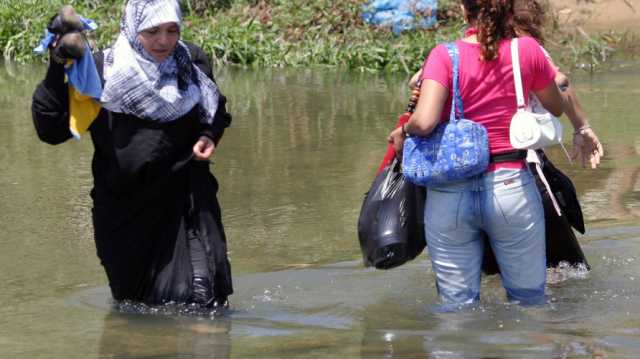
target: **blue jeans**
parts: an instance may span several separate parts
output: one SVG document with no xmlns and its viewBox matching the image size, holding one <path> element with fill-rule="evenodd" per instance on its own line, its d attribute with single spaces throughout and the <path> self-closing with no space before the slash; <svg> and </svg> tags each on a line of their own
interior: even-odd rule
<svg viewBox="0 0 640 359">
<path fill-rule="evenodd" d="M 528 169 L 500 169 L 472 178 L 428 187 L 425 211 L 425 234 L 440 297 L 444 304 L 471 304 L 479 300 L 481 275 L 484 246 L 483 233 L 487 234 L 501 272 L 502 282 L 509 299 L 525 305 L 545 303 L 544 295 L 546 276 L 545 232 L 544 212 L 540 195 L 533 176 Z"/>
</svg>

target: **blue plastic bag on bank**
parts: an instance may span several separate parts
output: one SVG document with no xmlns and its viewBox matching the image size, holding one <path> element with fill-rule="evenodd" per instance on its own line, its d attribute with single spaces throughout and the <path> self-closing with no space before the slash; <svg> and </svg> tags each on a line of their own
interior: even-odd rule
<svg viewBox="0 0 640 359">
<path fill-rule="evenodd" d="M 358 222 L 358 236 L 365 266 L 373 266 L 378 269 L 390 269 L 401 265 L 413 259 L 423 251 L 426 245 L 423 220 L 426 191 L 423 187 L 417 186 L 405 180 L 400 168 L 400 162 L 395 160 L 377 175 L 363 202 Z"/>
<path fill-rule="evenodd" d="M 419 28 L 429 28 L 436 24 L 437 0 L 373 0 L 363 6 L 363 12 L 362 16 L 364 21 L 373 25 L 392 28 L 393 33 L 397 35 L 404 31 Z"/>
</svg>

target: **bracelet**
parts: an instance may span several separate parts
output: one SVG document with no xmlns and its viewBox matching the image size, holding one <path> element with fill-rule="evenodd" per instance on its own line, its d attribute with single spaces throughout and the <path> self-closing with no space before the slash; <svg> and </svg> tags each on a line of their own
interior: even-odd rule
<svg viewBox="0 0 640 359">
<path fill-rule="evenodd" d="M 576 135 L 584 135 L 584 134 L 586 130 L 591 128 L 591 126 L 587 124 L 588 125 L 584 125 L 575 130 L 573 134 Z"/>
</svg>

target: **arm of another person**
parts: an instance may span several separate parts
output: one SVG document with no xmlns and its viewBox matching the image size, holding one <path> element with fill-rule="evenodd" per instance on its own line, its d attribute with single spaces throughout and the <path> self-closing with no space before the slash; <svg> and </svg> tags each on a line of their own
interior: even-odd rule
<svg viewBox="0 0 640 359">
<path fill-rule="evenodd" d="M 600 158 L 604 153 L 601 145 L 596 135 L 587 124 L 586 118 L 577 100 L 573 91 L 570 87 L 562 94 L 554 81 L 540 91 L 533 91 L 542 104 L 549 112 L 558 117 L 565 111 L 575 130 L 573 138 L 573 150 L 572 156 L 574 159 L 581 157 L 583 167 L 587 166 L 588 161 L 591 168 L 596 169 L 600 162 Z"/>
<path fill-rule="evenodd" d="M 550 81 L 548 85 L 541 89 L 533 92 L 540 101 L 544 108 L 552 114 L 557 117 L 561 116 L 563 114 L 565 106 L 565 100 L 562 96 L 558 87 L 554 81 Z"/>
<path fill-rule="evenodd" d="M 557 75 L 557 68 L 550 61 L 547 53 L 534 38 L 528 37 L 520 37 L 518 43 L 518 49 L 520 53 L 520 64 L 523 69 L 527 67 L 530 72 L 530 89 L 540 101 L 544 108 L 552 114 L 557 117 L 561 116 L 565 109 L 565 100 L 561 94 L 556 81 L 563 81 L 562 77 Z"/>
<path fill-rule="evenodd" d="M 561 94 L 564 98 L 565 102 L 565 113 L 569 119 L 574 129 L 572 141 L 573 145 L 572 155 L 572 159 L 580 158 L 583 167 L 586 168 L 588 163 L 593 170 L 600 164 L 600 159 L 604 154 L 603 148 L 595 132 L 588 123 L 587 117 L 578 100 L 575 92 L 567 76 L 559 70 L 547 52 L 543 49 L 547 59 L 556 71 L 555 82 L 561 90 Z"/>
<path fill-rule="evenodd" d="M 569 82 L 566 89 L 562 94 L 566 101 L 565 113 L 574 127 L 574 131 L 572 141 L 573 145 L 572 156 L 573 159 L 581 158 L 582 166 L 586 168 L 588 163 L 591 169 L 595 169 L 600 163 L 601 156 L 604 156 L 604 150 L 596 134 L 589 124 L 586 115 L 578 101 L 577 97 L 573 88 Z"/>
</svg>

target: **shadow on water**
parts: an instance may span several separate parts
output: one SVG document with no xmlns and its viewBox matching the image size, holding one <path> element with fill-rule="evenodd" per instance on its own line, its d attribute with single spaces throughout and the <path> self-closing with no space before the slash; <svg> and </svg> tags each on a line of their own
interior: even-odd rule
<svg viewBox="0 0 640 359">
<path fill-rule="evenodd" d="M 220 181 L 220 197 L 233 267 L 236 293 L 231 297 L 231 310 L 220 318 L 196 317 L 166 310 L 144 315 L 113 311 L 104 275 L 96 257 L 90 220 L 91 146 L 89 139 L 53 147 L 38 142 L 30 118 L 30 97 L 36 83 L 42 78 L 44 67 L 0 67 L 0 318 L 0 357 L 15 358 L 287 358 L 640 358 L 640 288 L 640 126 L 632 105 L 640 87 L 640 72 L 635 68 L 574 80 L 581 99 L 606 148 L 602 168 L 594 172 L 567 164 L 558 148 L 547 151 L 555 164 L 574 179 L 587 221 L 587 235 L 578 237 L 593 269 L 589 274 L 568 267 L 549 274 L 548 305 L 529 309 L 506 303 L 498 276 L 483 279 L 482 306 L 456 313 L 441 314 L 431 310 L 436 301 L 434 279 L 425 256 L 390 272 L 362 268 L 355 225 L 361 202 L 385 147 L 385 138 L 408 97 L 403 78 L 344 73 L 335 71 L 227 70 L 218 73 L 218 83 L 227 97 L 235 120 L 223 139 L 211 169 Z"/>
</svg>

